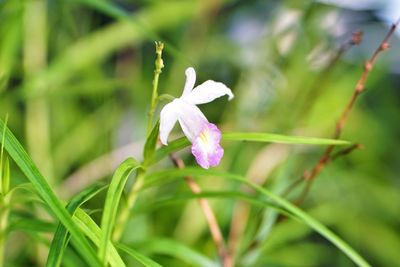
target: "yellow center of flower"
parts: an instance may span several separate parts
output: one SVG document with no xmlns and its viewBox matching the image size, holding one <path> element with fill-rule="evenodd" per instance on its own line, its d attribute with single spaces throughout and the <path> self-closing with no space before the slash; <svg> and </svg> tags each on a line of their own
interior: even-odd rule
<svg viewBox="0 0 400 267">
<path fill-rule="evenodd" d="M 199 134 L 199 137 L 201 144 L 205 149 L 206 147 L 206 151 L 209 151 L 210 149 L 209 134 L 209 130 L 210 129 L 206 128 Z"/>
</svg>

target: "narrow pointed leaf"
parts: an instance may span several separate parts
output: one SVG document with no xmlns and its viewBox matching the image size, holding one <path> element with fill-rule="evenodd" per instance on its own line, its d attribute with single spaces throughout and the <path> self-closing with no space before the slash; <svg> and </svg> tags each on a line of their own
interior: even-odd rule
<svg viewBox="0 0 400 267">
<path fill-rule="evenodd" d="M 64 249 L 68 243 L 70 235 L 65 227 L 60 223 L 57 228 L 54 235 L 52 242 L 49 249 L 49 253 L 47 261 L 46 266 L 60 266 L 63 257 Z M 71 201 L 67 204 L 66 208 L 68 212 L 72 215 L 75 213 L 76 209 L 106 188 L 106 186 L 100 184 L 96 184 L 88 188 L 77 195 L 71 199 Z"/>
<path fill-rule="evenodd" d="M 328 228 L 299 208 L 281 197 L 262 187 L 250 181 L 241 175 L 213 170 L 205 170 L 197 168 L 187 168 L 183 169 L 178 169 L 166 170 L 148 175 L 145 180 L 160 179 L 163 177 L 180 177 L 189 176 L 200 177 L 198 176 L 207 177 L 216 177 L 233 180 L 244 184 L 255 190 L 257 192 L 273 201 L 278 205 L 323 236 L 350 258 L 357 266 L 367 267 L 371 266 L 364 258 L 357 253 L 354 249 Z"/>
<path fill-rule="evenodd" d="M 86 261 L 89 266 L 98 266 L 100 263 L 93 248 L 91 246 L 82 233 L 73 222 L 71 217 L 60 201 L 52 190 L 47 182 L 22 146 L 9 129 L 5 126 L 4 122 L 0 118 L 0 126 L 1 140 L 4 140 L 4 146 L 9 155 L 18 166 L 32 184 L 38 194 L 54 214 L 64 225 L 68 229 L 72 236 L 76 241 L 80 248 L 79 252 Z"/>
<path fill-rule="evenodd" d="M 102 231 L 99 227 L 88 214 L 83 211 L 82 209 L 78 208 L 75 213 L 73 219 L 82 232 L 84 232 L 87 237 L 97 246 L 99 246 L 103 235 Z M 107 254 L 108 262 L 111 267 L 122 267 L 126 266 L 113 244 L 109 240 L 108 248 L 106 252 Z M 101 266 L 108 266 L 106 265 L 98 265 Z M 74 242 L 74 240 L 71 241 Z"/>
<path fill-rule="evenodd" d="M 149 159 L 151 159 L 155 152 L 157 142 L 159 134 L 159 121 L 157 121 L 149 135 L 146 140 L 146 142 L 144 148 L 144 158 L 146 162 Z"/>
<path fill-rule="evenodd" d="M 135 250 L 125 245 L 121 244 L 117 244 L 117 247 L 121 250 L 125 252 L 134 258 L 139 262 L 143 264 L 144 266 L 149 267 L 162 267 L 162 265 L 161 265 L 147 257 L 141 254 Z"/>
<path fill-rule="evenodd" d="M 346 145 L 351 144 L 350 142 L 341 140 L 320 138 L 309 137 L 293 136 L 284 135 L 267 133 L 248 133 L 233 132 L 222 134 L 222 141 L 244 141 L 253 142 L 270 143 L 293 144 L 321 145 Z M 169 143 L 168 145 L 161 148 L 157 150 L 152 159 L 149 163 L 155 163 L 172 153 L 182 149 L 190 145 L 190 142 L 184 137 L 183 137 Z"/>
<path fill-rule="evenodd" d="M 111 242 L 112 231 L 114 227 L 115 222 L 121 196 L 127 180 L 132 172 L 133 171 L 141 167 L 141 166 L 137 161 L 132 158 L 128 158 L 118 167 L 114 174 L 110 185 L 107 194 L 106 198 L 101 222 L 102 236 L 98 252 L 99 257 L 103 263 L 106 263 L 106 255 L 108 248 L 108 246 Z"/>
</svg>

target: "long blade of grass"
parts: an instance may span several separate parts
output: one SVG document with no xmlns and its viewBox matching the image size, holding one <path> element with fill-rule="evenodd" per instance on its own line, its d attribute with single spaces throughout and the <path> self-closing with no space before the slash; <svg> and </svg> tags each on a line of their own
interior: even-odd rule
<svg viewBox="0 0 400 267">
<path fill-rule="evenodd" d="M 149 267 L 162 267 L 162 265 L 161 265 L 147 257 L 139 253 L 135 250 L 125 245 L 121 244 L 117 244 L 117 247 L 121 250 L 125 252 L 134 258 L 139 262 L 143 264 L 144 266 Z"/>
<path fill-rule="evenodd" d="M 58 226 L 49 249 L 49 253 L 47 261 L 46 266 L 60 266 L 66 246 L 68 242 L 69 236 L 67 229 L 60 223 Z M 67 210 L 72 216 L 76 210 L 76 209 L 96 195 L 107 187 L 107 186 L 100 184 L 96 184 L 90 187 L 73 197 L 66 207 Z"/>
<path fill-rule="evenodd" d="M 75 222 L 82 232 L 84 232 L 93 243 L 97 246 L 99 246 L 101 241 L 103 234 L 101 230 L 98 225 L 94 222 L 90 216 L 82 210 L 83 209 L 78 208 L 75 213 L 73 217 L 74 222 Z M 106 252 L 109 264 L 113 267 L 121 267 L 126 266 L 113 244 L 109 240 L 108 248 Z M 97 266 L 107 266 L 105 265 L 99 265 Z"/>
<path fill-rule="evenodd" d="M 322 145 L 345 145 L 350 144 L 350 142 L 342 140 L 309 137 L 295 136 L 283 135 L 279 134 L 263 133 L 252 133 L 232 132 L 230 133 L 225 133 L 221 136 L 223 141 L 242 141 L 255 142 L 270 143 L 293 144 Z M 149 163 L 155 163 L 162 159 L 171 153 L 177 151 L 186 147 L 190 145 L 190 143 L 185 136 L 169 143 L 168 146 L 164 146 L 157 150 L 152 160 L 149 160 Z"/>
<path fill-rule="evenodd" d="M 142 242 L 134 246 L 138 246 L 143 247 L 146 252 L 155 253 L 166 255 L 179 259 L 186 263 L 190 265 L 202 267 L 215 267 L 219 266 L 219 264 L 210 260 L 208 258 L 189 247 L 181 243 L 171 239 L 161 238 L 153 239 L 149 241 Z"/>
<path fill-rule="evenodd" d="M 370 266 L 368 262 L 362 257 L 349 245 L 325 226 L 302 210 L 281 197 L 258 185 L 248 180 L 243 176 L 231 173 L 212 170 L 205 170 L 197 168 L 186 168 L 184 169 L 177 169 L 167 170 L 151 174 L 145 178 L 149 180 L 154 179 L 159 179 L 163 177 L 177 177 L 192 176 L 197 177 L 201 176 L 206 177 L 210 176 L 233 180 L 244 184 L 270 199 L 297 218 L 304 223 L 327 239 L 351 259 L 356 264 L 359 266 L 366 267 Z"/>
<path fill-rule="evenodd" d="M 141 167 L 141 166 L 137 161 L 132 158 L 128 158 L 118 167 L 114 174 L 108 190 L 105 202 L 101 223 L 101 228 L 103 233 L 99 247 L 98 254 L 99 257 L 104 264 L 106 263 L 106 255 L 108 248 L 108 246 L 111 242 L 111 238 L 112 232 L 116 218 L 117 213 L 120 199 L 127 180 L 132 172 L 133 171 Z"/>
<path fill-rule="evenodd" d="M 144 165 L 146 165 L 146 162 L 147 160 L 152 158 L 155 152 L 157 142 L 159 134 L 159 119 L 154 126 L 152 130 L 147 138 L 145 143 L 144 150 L 143 154 L 145 162 Z"/>
<path fill-rule="evenodd" d="M 80 248 L 79 252 L 90 266 L 98 266 L 100 263 L 93 248 L 91 246 L 77 226 L 75 225 L 66 209 L 63 206 L 61 202 L 56 196 L 45 179 L 41 174 L 36 166 L 18 141 L 9 129 L 5 126 L 3 121 L 0 118 L 0 126 L 1 140 L 4 136 L 5 143 L 4 146 L 10 156 L 32 184 L 36 190 L 38 194 L 48 206 L 57 218 L 61 221 L 71 234 L 76 241 Z"/>
<path fill-rule="evenodd" d="M 238 141 L 261 142 L 273 143 L 290 144 L 297 144 L 318 145 L 347 145 L 351 143 L 343 140 L 320 138 L 299 136 L 293 136 L 277 134 L 270 133 L 244 132 L 232 132 L 230 133 L 224 133 L 221 138 L 226 141 Z"/>
</svg>

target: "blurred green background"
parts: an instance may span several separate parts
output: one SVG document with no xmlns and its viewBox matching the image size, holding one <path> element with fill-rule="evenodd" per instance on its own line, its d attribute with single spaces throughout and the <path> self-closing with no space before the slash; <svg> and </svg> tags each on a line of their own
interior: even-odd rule
<svg viewBox="0 0 400 267">
<path fill-rule="evenodd" d="M 260 1 L 207 0 L 202 1 L 124 0 L 105 1 L 87 0 L 1 0 L 0 8 L 0 115 L 3 119 L 9 113 L 9 126 L 24 145 L 48 181 L 65 200 L 97 180 L 109 178 L 117 165 L 128 155 L 140 159 L 146 131 L 146 117 L 150 102 L 154 64 L 154 40 L 165 42 L 164 68 L 160 78 L 159 92 L 180 96 L 185 79 L 184 70 L 191 65 L 197 70 L 197 84 L 209 79 L 223 82 L 233 90 L 235 97 L 231 102 L 221 99 L 201 107 L 210 121 L 219 125 L 225 131 L 250 131 L 321 137 L 331 137 L 336 122 L 353 91 L 365 61 L 380 43 L 400 9 L 399 1 Z M 361 95 L 351 113 L 343 133 L 343 139 L 363 144 L 364 148 L 333 161 L 317 178 L 302 208 L 337 233 L 374 266 L 400 266 L 400 155 L 398 151 L 400 147 L 400 45 L 398 32 L 391 42 L 391 49 L 381 55 L 366 84 L 366 92 Z M 241 230 L 238 241 L 237 266 L 354 266 L 345 255 L 305 225 L 290 219 L 277 221 L 274 211 L 257 206 L 248 206 L 230 197 L 211 200 L 224 234 L 228 238 L 232 220 Z M 126 243 L 131 243 L 165 266 L 198 266 L 194 260 L 185 262 L 157 252 L 157 238 L 174 239 L 213 259 L 218 257 L 202 214 L 195 200 L 179 198 L 189 191 L 183 182 L 177 181 L 146 191 L 141 195 L 136 216 L 132 217 L 123 238 Z M 323 151 L 323 147 L 224 142 L 225 155 L 219 168 L 244 175 L 278 193 L 316 163 Z M 26 231 L 14 231 L 9 235 L 6 255 L 8 266 L 42 266 L 47 250 L 37 244 L 50 240 L 48 235 Z M 24 218 L 39 217 L 52 222 L 22 194 L 10 217 L 16 223 Z M 239 186 L 217 179 L 203 179 L 199 182 L 204 190 L 240 190 Z M 362 44 L 347 49 L 338 61 L 333 60 L 341 46 L 351 38 L 353 32 L 362 30 L 364 34 Z M 16 168 L 12 168 L 12 186 L 26 181 Z M 195 164 L 189 149 L 179 153 L 188 165 Z M 91 209 L 102 208 L 104 195 L 89 203 Z M 173 167 L 171 162 L 164 160 L 153 169 Z M 294 201 L 300 192 L 300 187 L 287 198 Z M 182 135 L 176 130 L 175 137 Z"/>
</svg>

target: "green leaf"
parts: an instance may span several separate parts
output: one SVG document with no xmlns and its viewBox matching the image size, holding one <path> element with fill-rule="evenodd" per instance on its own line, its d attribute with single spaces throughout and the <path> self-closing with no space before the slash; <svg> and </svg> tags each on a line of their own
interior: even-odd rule
<svg viewBox="0 0 400 267">
<path fill-rule="evenodd" d="M 125 245 L 121 244 L 117 244 L 116 246 L 121 250 L 122 250 L 134 258 L 139 262 L 143 264 L 144 266 L 149 267 L 159 267 L 163 266 L 161 265 L 149 258 L 141 254 L 135 250 Z"/>
<path fill-rule="evenodd" d="M 5 134 L 5 131 L 6 127 L 4 127 L 2 135 L 1 143 L 0 156 L 0 193 L 5 196 L 8 191 L 8 190 L 9 189 L 5 190 L 4 185 L 8 183 L 9 185 L 9 181 L 3 181 L 8 179 L 10 178 L 5 176 L 9 176 L 9 163 L 7 158 L 8 172 L 6 175 L 7 170 L 6 169 L 6 165 L 3 165 L 4 155 Z M 5 123 L 7 126 L 8 116 L 6 116 Z"/>
<path fill-rule="evenodd" d="M 169 155 L 169 154 L 182 149 L 190 145 L 190 144 L 189 140 L 185 137 L 183 137 L 168 143 L 170 144 L 166 145 L 168 146 L 164 146 L 157 150 L 154 155 L 152 159 L 153 160 L 150 160 L 148 164 L 155 163 L 159 161 L 165 157 Z"/>
<path fill-rule="evenodd" d="M 4 146 L 10 156 L 32 184 L 39 195 L 48 206 L 54 214 L 64 225 L 68 229 L 72 236 L 76 241 L 80 248 L 79 252 L 90 266 L 98 266 L 100 263 L 95 252 L 80 230 L 73 222 L 71 217 L 63 206 L 60 200 L 56 196 L 45 179 L 41 174 L 36 166 L 18 141 L 9 129 L 5 126 L 3 121 L 0 118 L 0 125 L 1 139 L 4 140 Z"/>
<path fill-rule="evenodd" d="M 95 245 L 99 247 L 101 240 L 102 235 L 103 237 L 103 233 L 99 227 L 92 219 L 89 215 L 82 210 L 83 209 L 78 208 L 75 213 L 73 219 L 82 232 L 84 232 Z M 109 240 L 108 248 L 106 252 L 109 264 L 113 267 L 122 267 L 126 265 L 122 260 L 118 252 L 112 243 Z M 105 265 L 98 265 L 101 266 L 107 266 Z M 79 245 L 77 248 L 79 249 Z M 74 240 L 71 241 L 74 242 Z"/>
<path fill-rule="evenodd" d="M 341 140 L 309 137 L 292 136 L 276 134 L 266 133 L 248 133 L 233 132 L 222 134 L 222 141 L 245 141 L 254 142 L 271 143 L 294 144 L 322 145 L 343 145 L 350 144 L 350 142 Z M 169 154 L 184 148 L 190 145 L 190 141 L 183 137 L 169 143 L 167 146 L 164 146 L 157 150 L 149 164 L 158 162 Z"/>
<path fill-rule="evenodd" d="M 37 219 L 22 217 L 21 219 L 13 220 L 12 222 L 7 229 L 7 232 L 18 231 L 37 233 L 52 233 L 56 229 L 56 225 L 54 223 L 41 220 Z"/>
<path fill-rule="evenodd" d="M 139 246 L 144 248 L 146 252 L 147 251 L 151 253 L 155 253 L 167 255 L 181 260 L 189 265 L 193 266 L 210 267 L 215 267 L 220 265 L 212 261 L 203 255 L 194 250 L 187 246 L 174 240 L 163 238 L 159 238 L 157 239 L 153 239 L 149 241 L 141 242 L 134 246 Z"/>
<path fill-rule="evenodd" d="M 46 266 L 60 266 L 64 251 L 69 239 L 69 235 L 67 229 L 61 224 L 59 224 L 55 233 L 51 244 L 49 249 L 49 253 L 47 261 Z M 66 207 L 67 210 L 72 216 L 76 210 L 76 209 L 96 195 L 107 187 L 107 186 L 100 184 L 96 184 L 81 192 L 77 195 L 73 197 Z"/>
<path fill-rule="evenodd" d="M 114 174 L 110 185 L 107 194 L 106 198 L 101 222 L 102 236 L 101 241 L 99 246 L 98 255 L 101 260 L 105 265 L 106 262 L 106 255 L 108 248 L 108 246 L 111 242 L 111 237 L 119 205 L 123 190 L 131 172 L 141 167 L 141 166 L 137 161 L 132 158 L 128 158 L 118 167 Z"/>
<path fill-rule="evenodd" d="M 10 158 L 6 157 L 3 167 L 2 181 L 2 191 L 3 195 L 5 195 L 9 192 L 10 178 L 10 168 L 9 159 Z"/>
<path fill-rule="evenodd" d="M 146 165 L 146 162 L 147 160 L 152 158 L 155 152 L 155 150 L 159 134 L 159 119 L 154 126 L 152 130 L 146 140 L 146 142 L 144 148 L 144 161 L 145 161 L 144 165 Z"/>
<path fill-rule="evenodd" d="M 146 179 L 150 180 L 153 179 L 160 179 L 163 177 L 177 177 L 192 176 L 197 177 L 201 176 L 208 177 L 218 177 L 233 180 L 244 184 L 255 190 L 257 192 L 267 197 L 278 205 L 323 236 L 350 258 L 356 265 L 365 267 L 370 266 L 365 259 L 362 258 L 358 253 L 339 237 L 325 226 L 291 203 L 281 197 L 258 185 L 248 180 L 243 176 L 226 172 L 222 172 L 214 170 L 207 170 L 196 168 L 186 168 L 184 169 L 178 169 L 166 170 L 148 175 Z"/>
<path fill-rule="evenodd" d="M 319 145 L 346 145 L 351 144 L 350 142 L 341 140 L 309 137 L 295 136 L 282 135 L 278 134 L 266 133 L 250 133 L 232 132 L 230 133 L 224 133 L 222 136 L 222 140 L 227 141 L 239 141 L 262 142 L 272 143 L 293 144 L 298 144 Z"/>
</svg>

